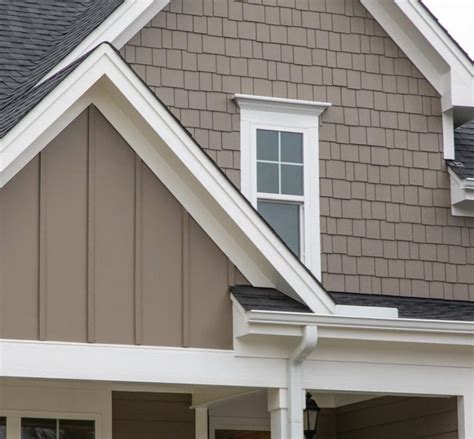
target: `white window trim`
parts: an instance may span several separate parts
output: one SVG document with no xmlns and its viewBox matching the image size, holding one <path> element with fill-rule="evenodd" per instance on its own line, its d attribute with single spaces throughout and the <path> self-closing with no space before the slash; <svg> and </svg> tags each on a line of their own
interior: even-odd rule
<svg viewBox="0 0 474 439">
<path fill-rule="evenodd" d="M 257 165 L 256 152 L 256 129 L 265 129 L 281 131 L 298 132 L 303 133 L 304 193 L 304 201 L 301 232 L 301 253 L 305 264 L 317 278 L 321 278 L 320 212 L 319 191 L 319 118 L 323 111 L 331 105 L 330 103 L 236 94 L 234 99 L 240 108 L 241 160 L 241 191 L 255 208 L 257 203 L 256 169 Z M 287 201 L 301 202 L 302 196 L 269 196 L 265 195 L 265 199 L 279 199 Z"/>
</svg>

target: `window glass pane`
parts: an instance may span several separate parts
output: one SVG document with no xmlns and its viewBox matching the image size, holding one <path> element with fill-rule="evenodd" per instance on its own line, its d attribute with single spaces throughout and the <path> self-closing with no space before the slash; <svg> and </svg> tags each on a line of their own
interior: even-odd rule
<svg viewBox="0 0 474 439">
<path fill-rule="evenodd" d="M 303 137 L 302 133 L 281 132 L 281 162 L 303 163 Z"/>
<path fill-rule="evenodd" d="M 278 234 L 293 252 L 298 256 L 300 256 L 300 205 L 296 204 L 272 202 L 266 201 L 259 201 L 257 206 L 260 213 Z"/>
<path fill-rule="evenodd" d="M 257 162 L 257 191 L 267 193 L 279 193 L 279 183 L 278 166 L 277 164 Z"/>
<path fill-rule="evenodd" d="M 257 129 L 257 160 L 263 160 L 278 161 L 278 131 L 265 130 Z"/>
<path fill-rule="evenodd" d="M 95 439 L 95 425 L 94 421 L 76 420 L 59 420 L 59 439 Z"/>
<path fill-rule="evenodd" d="M 26 418 L 22 418 L 21 423 L 21 439 L 57 439 L 56 431 L 57 427 L 57 423 L 55 419 L 46 419 Z"/>
<path fill-rule="evenodd" d="M 0 439 L 6 439 L 6 417 L 0 417 Z"/>
<path fill-rule="evenodd" d="M 281 165 L 281 193 L 291 195 L 303 195 L 303 166 L 299 165 Z"/>
</svg>

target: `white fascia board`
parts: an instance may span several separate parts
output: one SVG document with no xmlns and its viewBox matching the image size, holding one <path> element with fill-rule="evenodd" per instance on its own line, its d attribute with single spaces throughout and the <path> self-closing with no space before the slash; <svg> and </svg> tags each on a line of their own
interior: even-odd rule
<svg viewBox="0 0 474 439">
<path fill-rule="evenodd" d="M 301 336 L 303 327 L 310 325 L 318 326 L 320 339 L 327 338 L 415 343 L 442 345 L 455 345 L 472 347 L 474 343 L 474 322 L 411 319 L 330 315 L 320 315 L 308 313 L 299 313 L 268 311 L 247 311 L 239 323 L 239 333 L 240 337 L 248 335 L 268 335 Z M 234 312 L 234 319 L 240 317 Z"/>
<path fill-rule="evenodd" d="M 449 38 L 417 0 L 397 0 L 393 1 L 373 0 L 361 0 L 363 4 L 395 42 L 416 66 L 441 96 L 443 112 L 444 111 L 456 106 L 474 107 L 474 67 L 470 61 Z"/>
<path fill-rule="evenodd" d="M 185 169 L 200 185 L 199 191 L 182 191 L 180 198 L 172 185 L 168 187 L 218 245 L 236 264 L 255 286 L 268 286 L 291 292 L 303 301 L 314 311 L 320 313 L 334 313 L 335 303 L 317 281 L 265 223 L 223 174 L 211 163 L 209 158 L 167 110 L 159 102 L 156 97 L 109 45 L 103 44 L 94 51 L 50 93 L 47 97 L 21 120 L 0 142 L 0 188 L 4 185 L 63 129 L 72 120 L 68 110 L 73 108 L 75 116 L 90 103 L 95 103 L 130 145 L 155 173 L 159 167 L 178 183 L 184 179 L 166 163 L 171 154 L 178 166 L 184 165 Z M 111 84 L 109 97 L 104 98 L 103 91 L 95 94 L 94 87 L 105 79 Z M 159 138 L 165 142 L 168 156 L 161 160 L 157 150 L 160 144 Z M 141 133 L 131 121 L 136 119 L 147 125 Z M 114 95 L 120 96 L 124 105 L 113 105 Z M 225 212 L 217 220 L 216 211 Z M 154 137 L 147 138 L 145 132 L 151 132 Z"/>
<path fill-rule="evenodd" d="M 123 0 L 125 1 L 90 34 L 68 55 L 62 60 L 37 83 L 40 84 L 103 42 L 108 42 L 118 49 L 122 48 L 134 35 L 168 4 L 170 0 Z"/>
</svg>

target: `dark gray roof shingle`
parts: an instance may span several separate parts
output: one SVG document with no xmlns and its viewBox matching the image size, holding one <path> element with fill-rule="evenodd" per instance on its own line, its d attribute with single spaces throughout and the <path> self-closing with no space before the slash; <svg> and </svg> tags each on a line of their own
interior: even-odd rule
<svg viewBox="0 0 474 439">
<path fill-rule="evenodd" d="M 474 322 L 474 302 L 464 301 L 394 296 L 332 292 L 330 294 L 336 304 L 343 305 L 398 308 L 399 317 L 409 319 L 446 320 L 469 321 Z M 293 312 L 312 312 L 308 307 L 285 295 L 276 289 L 268 288 L 260 288 L 244 285 L 238 285 L 229 289 L 245 311 L 258 310 Z"/>
<path fill-rule="evenodd" d="M 454 133 L 455 151 L 455 161 L 446 161 L 449 166 L 461 179 L 474 177 L 474 120 L 473 120 L 455 129 Z"/>
<path fill-rule="evenodd" d="M 442 320 L 474 321 L 474 302 L 467 301 L 421 298 L 398 296 L 374 295 L 333 292 L 331 295 L 337 304 L 346 305 L 386 307 L 394 308 L 398 309 L 400 318 L 415 319 Z"/>
<path fill-rule="evenodd" d="M 37 91 L 34 86 L 81 42 L 121 4 L 124 0 L 0 0 L 0 138 L 19 121 L 18 116 L 25 114 L 38 100 L 24 98 L 29 93 L 45 96 L 44 90 L 52 89 L 50 82 L 49 87 L 42 84 Z M 17 106 L 21 100 L 21 111 Z"/>
<path fill-rule="evenodd" d="M 285 311 L 292 312 L 310 313 L 312 311 L 306 306 L 275 289 L 269 288 L 259 288 L 246 285 L 231 286 L 230 291 L 240 304 L 246 311 L 255 310 Z"/>
</svg>

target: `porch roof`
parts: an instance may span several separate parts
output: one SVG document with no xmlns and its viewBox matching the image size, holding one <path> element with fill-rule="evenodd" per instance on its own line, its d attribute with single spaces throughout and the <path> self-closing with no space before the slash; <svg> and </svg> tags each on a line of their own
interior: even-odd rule
<svg viewBox="0 0 474 439">
<path fill-rule="evenodd" d="M 435 320 L 474 321 L 474 302 L 467 301 L 397 296 L 336 292 L 329 293 L 337 305 L 391 308 L 398 308 L 399 318 L 410 319 Z M 307 313 L 311 312 L 307 306 L 295 300 L 272 288 L 258 288 L 246 285 L 236 285 L 229 290 L 245 311 L 271 311 Z"/>
</svg>

